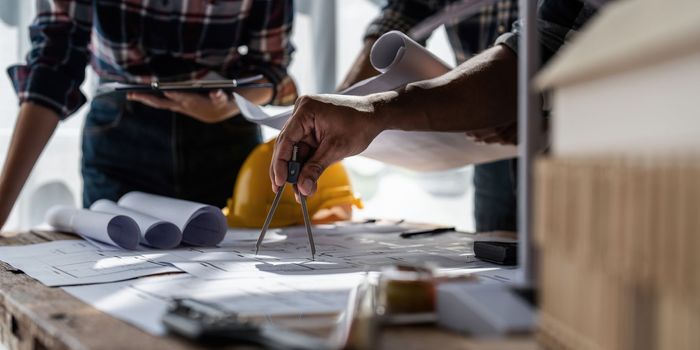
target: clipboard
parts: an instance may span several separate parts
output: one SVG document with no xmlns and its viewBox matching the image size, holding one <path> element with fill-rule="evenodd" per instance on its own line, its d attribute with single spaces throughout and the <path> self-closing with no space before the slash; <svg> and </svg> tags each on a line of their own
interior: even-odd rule
<svg viewBox="0 0 700 350">
<path fill-rule="evenodd" d="M 273 83 L 260 83 L 256 81 L 263 79 L 263 75 L 256 75 L 250 77 L 235 79 L 201 80 L 193 80 L 181 82 L 159 82 L 155 81 L 150 84 L 127 84 L 115 82 L 102 84 L 97 88 L 97 95 L 105 94 L 115 92 L 134 92 L 162 94 L 164 92 L 177 92 L 206 93 L 216 90 L 221 90 L 231 92 L 238 89 L 265 88 L 273 87 Z"/>
</svg>

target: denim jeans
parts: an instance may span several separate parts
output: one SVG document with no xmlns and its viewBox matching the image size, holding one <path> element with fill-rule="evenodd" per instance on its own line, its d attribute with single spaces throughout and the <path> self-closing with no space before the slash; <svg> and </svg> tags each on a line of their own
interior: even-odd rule
<svg viewBox="0 0 700 350">
<path fill-rule="evenodd" d="M 517 178 L 516 174 L 517 164 L 516 160 L 503 160 L 495 162 L 476 166 L 474 173 L 475 199 L 474 207 L 476 230 L 478 232 L 483 232 L 499 230 L 516 231 L 517 205 L 516 207 L 517 200 L 516 196 L 517 190 Z"/>
<path fill-rule="evenodd" d="M 117 200 L 125 193 L 136 190 L 206 203 L 219 207 L 225 206 L 227 198 L 231 195 L 239 168 L 248 155 L 261 140 L 260 128 L 238 116 L 213 124 L 202 123 L 190 117 L 166 110 L 154 109 L 137 102 L 127 101 L 123 93 L 111 93 L 94 98 L 84 126 L 82 144 L 83 205 L 87 207 L 100 198 Z"/>
</svg>

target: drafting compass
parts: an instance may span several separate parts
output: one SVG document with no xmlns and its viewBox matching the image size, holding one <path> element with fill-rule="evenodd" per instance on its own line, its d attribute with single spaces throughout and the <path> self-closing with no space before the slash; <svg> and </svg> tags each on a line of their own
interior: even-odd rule
<svg viewBox="0 0 700 350">
<path fill-rule="evenodd" d="M 287 182 L 293 185 L 294 192 L 295 192 L 299 199 L 302 210 L 304 222 L 308 238 L 311 251 L 311 257 L 313 261 L 315 258 L 315 244 L 313 238 L 307 206 L 305 197 L 299 191 L 297 185 L 299 174 L 301 170 L 301 164 L 298 159 L 298 153 L 299 149 L 297 145 L 293 145 L 292 159 L 288 162 L 287 177 Z M 279 187 L 266 218 L 260 234 L 256 244 L 256 256 L 259 250 L 281 198 L 286 185 L 285 183 Z"/>
</svg>

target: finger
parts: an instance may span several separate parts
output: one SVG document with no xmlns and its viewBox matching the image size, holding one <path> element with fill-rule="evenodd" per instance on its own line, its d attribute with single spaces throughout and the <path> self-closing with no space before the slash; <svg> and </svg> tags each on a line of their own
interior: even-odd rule
<svg viewBox="0 0 700 350">
<path fill-rule="evenodd" d="M 478 142 L 482 142 L 487 138 L 493 135 L 490 134 L 481 134 L 473 136 L 474 141 Z"/>
<path fill-rule="evenodd" d="M 291 158 L 295 142 L 284 134 L 280 134 L 277 139 L 273 153 L 270 171 L 271 180 L 273 187 L 278 187 L 282 185 L 286 182 L 287 176 L 288 163 Z"/>
<path fill-rule="evenodd" d="M 281 186 L 287 180 L 287 174 L 288 162 L 291 158 L 294 145 L 313 136 L 313 118 L 307 116 L 311 114 L 303 109 L 305 108 L 298 108 L 287 122 L 278 136 L 276 142 L 270 169 L 270 175 L 273 186 Z"/>
<path fill-rule="evenodd" d="M 198 96 L 195 94 L 178 92 L 172 91 L 168 91 L 170 92 L 164 92 L 164 94 L 167 98 L 171 100 L 180 102 L 182 104 L 185 102 L 191 101 L 193 98 Z"/>
<path fill-rule="evenodd" d="M 472 138 L 477 141 L 488 137 L 493 135 L 494 133 L 495 132 L 491 129 L 479 129 L 481 130 L 476 130 L 470 131 L 465 133 L 467 136 Z"/>
<path fill-rule="evenodd" d="M 491 144 L 497 143 L 500 144 L 506 144 L 510 142 L 508 138 L 509 135 L 505 132 L 504 132 L 497 134 L 487 137 L 482 140 L 484 143 Z"/>
<path fill-rule="evenodd" d="M 299 186 L 295 186 L 294 189 L 293 194 L 294 192 L 295 200 L 298 202 L 296 203 L 301 203 L 300 194 L 298 187 Z"/>
<path fill-rule="evenodd" d="M 482 143 L 487 139 L 498 135 L 499 134 L 489 133 L 482 133 L 471 137 L 477 142 L 482 142 Z"/>
<path fill-rule="evenodd" d="M 497 135 L 489 137 L 488 137 L 481 140 L 480 141 L 486 144 L 492 144 L 496 143 L 501 144 L 505 141 L 504 140 L 501 136 L 502 135 Z"/>
<path fill-rule="evenodd" d="M 480 129 L 468 131 L 464 133 L 478 143 L 490 143 L 486 140 L 492 140 L 502 138 L 502 136 L 508 129 L 514 127 L 511 125 L 507 125 L 503 126 L 499 126 Z M 517 126 L 515 126 L 515 127 L 517 131 Z"/>
<path fill-rule="evenodd" d="M 218 107 L 226 105 L 229 101 L 228 95 L 227 95 L 223 90 L 219 89 L 215 91 L 211 91 L 209 94 L 209 97 L 211 101 L 214 105 Z"/>
<path fill-rule="evenodd" d="M 151 107 L 159 109 L 167 109 L 175 111 L 179 111 L 179 104 L 172 100 L 155 96 L 148 94 L 135 93 L 131 93 L 128 97 L 130 99 L 144 104 Z"/>
<path fill-rule="evenodd" d="M 304 164 L 300 173 L 298 187 L 301 193 L 306 196 L 312 195 L 316 190 L 318 180 L 327 167 L 340 159 L 337 155 L 343 152 L 341 150 L 332 148 L 329 142 L 324 142 L 319 146 L 308 160 Z"/>
</svg>

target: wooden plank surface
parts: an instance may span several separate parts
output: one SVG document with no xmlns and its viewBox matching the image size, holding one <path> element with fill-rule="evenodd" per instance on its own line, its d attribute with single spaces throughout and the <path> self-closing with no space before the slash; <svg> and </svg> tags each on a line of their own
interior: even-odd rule
<svg viewBox="0 0 700 350">
<path fill-rule="evenodd" d="M 203 349 L 206 347 L 172 336 L 156 337 L 120 320 L 107 315 L 58 288 L 49 288 L 3 262 L 0 262 L 0 343 L 11 349 L 166 349 L 170 350 L 189 349 Z M 502 341 L 478 341 L 431 327 L 400 327 L 383 330 L 380 334 L 380 347 L 386 349 L 399 349 L 403 350 L 420 349 L 509 349 L 528 350 L 536 348 L 533 340 L 529 338 L 513 339 Z M 23 245 L 63 239 L 76 239 L 72 236 L 58 233 L 39 232 L 35 233 L 5 234 L 0 235 L 0 245 Z M 236 349 L 249 348 L 237 346 Z"/>
</svg>

